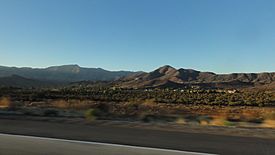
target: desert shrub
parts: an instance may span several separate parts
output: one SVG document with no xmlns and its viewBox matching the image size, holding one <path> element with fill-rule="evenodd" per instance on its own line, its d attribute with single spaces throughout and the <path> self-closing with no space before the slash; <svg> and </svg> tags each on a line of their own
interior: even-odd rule
<svg viewBox="0 0 275 155">
<path fill-rule="evenodd" d="M 212 117 L 204 115 L 200 116 L 197 117 L 199 118 L 197 118 L 200 124 L 202 125 L 206 125 L 210 124 L 211 120 L 212 122 Z"/>
<path fill-rule="evenodd" d="M 222 125 L 227 126 L 236 126 L 238 124 L 235 122 L 233 122 L 226 120 L 222 123 L 225 123 Z"/>
<path fill-rule="evenodd" d="M 13 110 L 15 108 L 15 104 L 12 103 L 9 97 L 2 97 L 0 100 L 0 108 L 5 108 Z"/>
<path fill-rule="evenodd" d="M 103 103 L 102 103 L 98 105 L 97 108 L 102 114 L 108 114 L 110 110 L 110 108 L 109 104 Z"/>
<path fill-rule="evenodd" d="M 175 122 L 177 118 L 173 116 L 163 115 L 147 114 L 143 114 L 140 118 L 140 120 L 147 123 L 154 122 Z"/>
<path fill-rule="evenodd" d="M 200 121 L 199 116 L 195 115 L 187 115 L 189 116 L 185 116 L 185 119 L 190 122 L 198 122 L 199 124 Z"/>
<path fill-rule="evenodd" d="M 157 120 L 157 116 L 148 112 L 144 112 L 146 111 L 142 112 L 138 115 L 138 119 L 142 121 L 147 123 L 152 122 Z"/>
<path fill-rule="evenodd" d="M 152 115 L 147 114 L 149 115 L 143 115 L 141 118 L 142 121 L 147 123 L 156 121 L 157 117 L 156 119 L 156 116 Z"/>
<path fill-rule="evenodd" d="M 253 123 L 257 123 L 258 124 L 263 123 L 264 119 L 260 118 L 252 118 L 246 121 L 249 121 L 247 122 Z"/>
<path fill-rule="evenodd" d="M 28 109 L 24 109 L 23 111 L 22 109 L 22 113 L 25 115 L 34 116 L 38 116 L 37 112 L 36 112 L 33 110 Z"/>
<path fill-rule="evenodd" d="M 134 102 L 131 101 L 123 103 L 123 105 L 124 109 L 128 112 L 127 113 L 131 114 L 129 113 L 136 113 L 140 110 L 141 106 L 141 104 L 134 101 L 132 101 Z"/>
<path fill-rule="evenodd" d="M 156 103 L 154 99 L 147 99 L 143 101 L 142 105 L 148 107 L 152 107 L 156 105 Z"/>
<path fill-rule="evenodd" d="M 227 118 L 226 119 L 231 122 L 241 122 L 243 120 L 241 118 L 236 116 L 232 117 L 233 116 L 227 116 Z"/>
<path fill-rule="evenodd" d="M 84 115 L 86 119 L 86 120 L 91 121 L 95 120 L 99 117 L 102 116 L 102 111 L 101 111 L 97 108 L 93 109 L 89 109 L 85 111 Z"/>
<path fill-rule="evenodd" d="M 186 124 L 186 120 L 182 117 L 178 117 L 175 121 L 176 124 Z"/>
<path fill-rule="evenodd" d="M 55 109 L 45 109 L 43 113 L 44 116 L 47 116 L 54 117 L 59 115 L 59 111 Z"/>
</svg>

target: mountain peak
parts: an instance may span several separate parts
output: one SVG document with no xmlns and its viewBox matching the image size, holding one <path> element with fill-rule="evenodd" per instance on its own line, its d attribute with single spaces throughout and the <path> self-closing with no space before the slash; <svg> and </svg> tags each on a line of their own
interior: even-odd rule
<svg viewBox="0 0 275 155">
<path fill-rule="evenodd" d="M 68 65 L 62 65 L 64 66 L 77 67 L 81 68 L 80 67 L 78 64 L 70 64 Z"/>
<path fill-rule="evenodd" d="M 158 72 L 162 74 L 167 74 L 172 72 L 176 72 L 177 70 L 177 69 L 169 65 L 165 65 L 161 67 L 156 70 Z"/>
<path fill-rule="evenodd" d="M 169 65 L 165 65 L 161 67 L 159 67 L 159 69 L 164 68 L 174 68 L 175 70 L 175 68 Z"/>
<path fill-rule="evenodd" d="M 73 64 L 72 65 L 68 65 L 56 66 L 48 67 L 47 70 L 54 71 L 69 72 L 76 73 L 80 72 L 81 67 L 79 65 Z"/>
</svg>

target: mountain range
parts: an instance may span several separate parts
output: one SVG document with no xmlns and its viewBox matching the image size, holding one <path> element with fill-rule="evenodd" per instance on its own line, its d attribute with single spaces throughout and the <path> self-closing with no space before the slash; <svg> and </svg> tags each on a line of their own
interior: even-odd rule
<svg viewBox="0 0 275 155">
<path fill-rule="evenodd" d="M 151 72 L 141 72 L 119 71 L 110 71 L 99 68 L 84 68 L 77 65 L 64 65 L 62 66 L 56 66 L 45 68 L 32 68 L 24 67 L 24 68 L 0 66 L 0 86 L 34 87 L 53 86 L 59 84 L 65 84 L 72 83 L 77 84 L 77 82 L 86 81 L 108 81 L 115 86 L 125 88 L 184 88 L 189 87 L 212 88 L 249 88 L 247 87 L 275 88 L 275 72 L 253 73 L 242 73 L 222 74 L 218 74 L 211 72 L 203 72 L 191 69 L 182 69 L 184 68 L 177 69 L 168 65 L 163 66 Z"/>
<path fill-rule="evenodd" d="M 20 68 L 16 67 L 10 67 L 0 66 L 0 77 L 7 77 L 15 75 L 30 79 L 41 80 L 39 81 L 69 82 L 86 81 L 84 80 L 97 81 L 108 81 L 115 80 L 127 75 L 131 74 L 133 72 L 125 71 L 109 71 L 99 68 L 87 68 L 81 67 L 77 65 L 65 65 L 61 66 L 54 66 L 46 68 L 34 68 L 24 67 Z"/>
<path fill-rule="evenodd" d="M 263 85 L 274 85 L 275 79 L 275 72 L 269 73 L 243 73 L 221 74 L 216 74 L 212 72 L 203 72 L 191 69 L 182 69 L 184 68 L 177 69 L 172 67 L 168 65 L 165 65 L 151 72 L 147 73 L 143 72 L 144 73 L 137 73 L 129 75 L 120 79 L 117 85 L 121 87 L 128 88 L 164 88 L 171 87 L 175 88 L 192 87 L 197 86 L 195 87 L 210 88 L 238 88 L 251 87 Z"/>
</svg>

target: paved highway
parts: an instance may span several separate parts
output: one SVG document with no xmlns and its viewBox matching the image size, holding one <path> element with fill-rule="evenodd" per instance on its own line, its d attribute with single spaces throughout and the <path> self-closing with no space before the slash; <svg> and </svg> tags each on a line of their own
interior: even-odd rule
<svg viewBox="0 0 275 155">
<path fill-rule="evenodd" d="M 88 154 L 99 155 L 211 155 L 209 154 L 192 152 L 172 150 L 164 149 L 160 149 L 144 147 L 139 147 L 123 145 L 111 144 L 92 142 L 88 142 L 71 140 L 67 140 L 51 138 L 47 138 L 28 136 L 14 135 L 4 134 L 0 134 L 0 154 L 19 155 L 17 154 L 24 155 L 38 155 L 42 154 L 53 155 L 84 155 Z"/>
<path fill-rule="evenodd" d="M 65 139 L 84 141 L 105 143 L 126 145 L 137 146 L 166 149 L 185 151 L 198 152 L 213 154 L 236 155 L 275 155 L 275 140 L 269 139 L 252 138 L 244 137 L 228 136 L 205 134 L 189 133 L 173 131 L 165 131 L 146 129 L 124 127 L 120 127 L 109 125 L 93 125 L 73 124 L 69 124 L 49 122 L 18 120 L 14 120 L 0 119 L 0 133 L 5 133 L 19 135 L 24 135 Z M 9 151 L 8 147 L 13 148 L 13 146 L 19 147 L 19 141 L 12 139 L 6 144 L 4 139 L 0 136 L 0 144 L 2 148 L 7 148 L 6 151 Z M 67 149 L 65 148 L 71 149 L 78 148 L 74 147 L 67 143 L 63 145 L 55 145 L 50 142 L 44 142 L 52 144 L 51 146 L 62 147 L 64 149 L 56 149 L 62 151 Z M 35 150 L 37 145 L 32 145 Z M 21 149 L 25 148 L 23 143 Z M 114 148 L 109 148 L 107 149 L 111 150 Z M 35 144 L 41 144 L 36 142 L 35 142 Z M 172 154 L 170 152 L 166 155 Z M 82 148 L 80 145 L 79 148 Z"/>
</svg>

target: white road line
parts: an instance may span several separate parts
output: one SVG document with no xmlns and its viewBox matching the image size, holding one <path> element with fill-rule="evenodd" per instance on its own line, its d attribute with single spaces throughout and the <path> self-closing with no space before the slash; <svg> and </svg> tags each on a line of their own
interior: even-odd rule
<svg viewBox="0 0 275 155">
<path fill-rule="evenodd" d="M 187 153 L 195 155 L 216 155 L 218 154 L 213 154 L 197 152 L 187 151 L 174 150 L 170 149 L 166 149 L 156 148 L 148 147 L 134 146 L 130 145 L 114 144 L 109 143 L 93 142 L 86 141 L 72 140 L 65 139 L 51 138 L 44 137 L 30 136 L 23 135 L 7 134 L 0 133 L 0 136 L 8 136 L 13 137 L 26 138 L 42 140 L 58 141 L 63 142 L 77 143 L 84 144 L 102 145 L 105 146 L 120 147 L 136 149 L 140 149 L 156 151 L 163 151 L 177 153 Z"/>
</svg>

